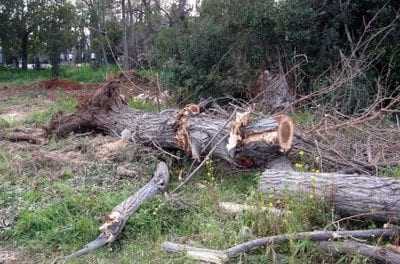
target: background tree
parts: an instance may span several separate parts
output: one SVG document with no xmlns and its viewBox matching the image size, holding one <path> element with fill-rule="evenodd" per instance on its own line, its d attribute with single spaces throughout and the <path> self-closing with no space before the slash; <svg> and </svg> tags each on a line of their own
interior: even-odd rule
<svg viewBox="0 0 400 264">
<path fill-rule="evenodd" d="M 22 69 L 27 69 L 29 48 L 30 48 L 31 42 L 34 37 L 33 34 L 39 25 L 41 19 L 39 13 L 45 1 L 41 0 L 1 0 L 0 4 L 2 11 L 0 16 L 1 18 L 2 32 L 0 36 L 2 40 L 3 47 L 8 54 L 12 56 L 16 60 L 19 56 L 21 59 Z"/>
<path fill-rule="evenodd" d="M 41 8 L 42 12 L 42 19 L 43 23 L 40 32 L 43 45 L 50 59 L 50 62 L 52 66 L 52 73 L 55 78 L 59 75 L 60 54 L 67 49 L 72 48 L 76 41 L 76 35 L 74 25 L 75 20 L 76 22 L 75 10 L 74 6 L 67 2 L 63 1 L 51 0 L 53 1 L 47 1 L 46 5 Z"/>
</svg>

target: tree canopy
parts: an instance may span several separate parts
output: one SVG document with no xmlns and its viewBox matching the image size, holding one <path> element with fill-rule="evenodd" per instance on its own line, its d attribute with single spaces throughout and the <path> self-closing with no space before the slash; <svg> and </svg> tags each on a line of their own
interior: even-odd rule
<svg viewBox="0 0 400 264">
<path fill-rule="evenodd" d="M 343 66 L 344 59 L 351 62 L 353 69 L 361 66 L 363 74 L 357 78 L 345 95 L 331 95 L 328 100 L 339 100 L 347 111 L 355 111 L 369 102 L 376 92 L 374 81 L 383 72 L 388 73 L 388 92 L 399 83 L 400 47 L 399 15 L 400 3 L 394 0 L 382 1 L 369 0 L 343 1 L 272 0 L 253 0 L 249 1 L 233 0 L 203 0 L 200 5 L 194 6 L 185 0 L 171 0 L 168 5 L 158 0 L 133 1 L 129 0 L 77 0 L 74 5 L 64 0 L 0 0 L 0 40 L 8 63 L 20 61 L 24 69 L 27 63 L 45 53 L 56 70 L 61 52 L 75 50 L 77 62 L 89 62 L 93 53 L 97 64 L 120 63 L 125 69 L 138 68 L 158 70 L 163 83 L 181 94 L 183 98 L 194 98 L 204 96 L 218 96 L 227 94 L 244 97 L 259 73 L 266 69 L 273 70 L 280 69 L 287 73 L 290 86 L 298 93 L 305 94 L 315 91 L 332 80 L 335 70 Z M 349 108 L 349 103 L 356 107 Z"/>
</svg>

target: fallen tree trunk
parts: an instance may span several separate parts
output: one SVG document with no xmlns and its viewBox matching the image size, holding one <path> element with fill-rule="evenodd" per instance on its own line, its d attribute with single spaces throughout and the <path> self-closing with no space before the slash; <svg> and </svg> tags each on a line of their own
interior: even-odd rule
<svg viewBox="0 0 400 264">
<path fill-rule="evenodd" d="M 319 243 L 318 246 L 321 249 L 331 255 L 334 256 L 342 254 L 346 254 L 359 255 L 374 259 L 383 263 L 390 264 L 396 264 L 400 263 L 400 254 L 397 253 L 383 247 L 373 246 L 358 242 L 354 241 L 346 240 L 348 241 L 338 242 L 324 241 Z"/>
<path fill-rule="evenodd" d="M 332 239 L 345 238 L 372 239 L 376 239 L 381 237 L 387 239 L 396 236 L 399 232 L 395 229 L 373 229 L 369 230 L 339 231 L 322 231 L 306 232 L 291 234 L 285 234 L 261 238 L 236 245 L 225 250 L 213 250 L 211 249 L 194 247 L 186 245 L 169 242 L 165 242 L 161 245 L 163 250 L 169 253 L 184 253 L 189 257 L 196 260 L 212 263 L 225 263 L 230 259 L 240 255 L 264 246 L 278 245 L 292 240 L 327 241 Z"/>
<path fill-rule="evenodd" d="M 400 181 L 390 178 L 365 175 L 332 173 L 314 173 L 298 172 L 287 170 L 279 170 L 272 169 L 264 171 L 260 180 L 259 187 L 261 191 L 278 198 L 292 196 L 297 193 L 300 199 L 307 195 L 311 194 L 315 197 L 321 198 L 334 208 L 336 212 L 342 215 L 362 215 L 366 218 L 378 221 L 398 222 L 400 219 Z"/>
<path fill-rule="evenodd" d="M 83 248 L 65 257 L 65 260 L 84 255 L 89 253 L 105 245 L 114 241 L 122 231 L 128 219 L 139 207 L 142 203 L 160 193 L 166 190 L 169 180 L 169 173 L 167 165 L 163 162 L 160 162 L 157 167 L 153 177 L 146 185 L 139 189 L 136 193 L 129 197 L 113 209 L 111 213 L 107 216 L 107 220 L 100 228 L 101 234 L 93 241 L 89 243 Z"/>
<path fill-rule="evenodd" d="M 45 129 L 48 135 L 65 136 L 72 132 L 98 131 L 116 136 L 120 136 L 123 130 L 129 130 L 132 134 L 131 140 L 140 143 L 150 145 L 156 144 L 164 149 L 181 149 L 196 159 L 205 152 L 209 151 L 217 144 L 213 156 L 227 160 L 247 167 L 263 164 L 289 150 L 292 144 L 294 126 L 290 118 L 284 115 L 252 118 L 250 112 L 232 114 L 232 120 L 205 113 L 200 105 L 189 105 L 181 110 L 172 109 L 163 111 L 159 113 L 148 113 L 131 109 L 119 92 L 119 82 L 112 81 L 98 89 L 92 98 L 85 104 L 79 107 L 75 113 L 69 115 L 57 114 L 53 117 L 49 125 Z"/>
</svg>

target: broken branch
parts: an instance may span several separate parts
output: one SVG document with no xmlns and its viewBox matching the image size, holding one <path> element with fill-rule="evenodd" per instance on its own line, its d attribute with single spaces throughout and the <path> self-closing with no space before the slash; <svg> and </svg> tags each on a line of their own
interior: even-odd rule
<svg viewBox="0 0 400 264">
<path fill-rule="evenodd" d="M 348 241 L 338 242 L 325 241 L 318 243 L 318 247 L 330 255 L 334 256 L 342 254 L 362 255 L 363 256 L 374 259 L 383 263 L 392 264 L 396 264 L 400 263 L 400 254 L 388 249 L 381 247 L 368 245 L 363 243 L 347 240 Z"/>
<path fill-rule="evenodd" d="M 163 162 L 160 162 L 157 167 L 153 177 L 148 183 L 113 209 L 111 213 L 107 216 L 107 220 L 100 228 L 101 234 L 93 241 L 89 243 L 83 248 L 65 257 L 65 260 L 84 255 L 89 253 L 103 246 L 116 240 L 122 231 L 128 219 L 140 206 L 144 202 L 150 199 L 159 193 L 164 192 L 169 181 L 169 173 L 167 165 Z"/>
</svg>

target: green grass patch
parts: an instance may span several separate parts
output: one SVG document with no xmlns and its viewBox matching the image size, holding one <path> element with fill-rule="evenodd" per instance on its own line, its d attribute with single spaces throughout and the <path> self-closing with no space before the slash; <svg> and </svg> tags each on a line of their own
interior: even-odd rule
<svg viewBox="0 0 400 264">
<path fill-rule="evenodd" d="M 291 116 L 296 124 L 307 127 L 312 125 L 316 122 L 314 114 L 309 111 L 300 111 L 293 113 Z"/>
<path fill-rule="evenodd" d="M 11 127 L 10 121 L 4 118 L 0 118 L 0 129 L 9 128 Z"/>
<path fill-rule="evenodd" d="M 63 79 L 74 80 L 72 81 L 91 83 L 96 83 L 105 81 L 108 74 L 112 74 L 117 72 L 119 70 L 117 66 L 109 66 L 107 67 L 105 66 L 97 68 L 93 68 L 89 66 L 79 67 L 81 68 L 71 67 L 63 67 L 61 71 L 60 78 Z"/>
<path fill-rule="evenodd" d="M 21 211 L 12 234 L 13 238 L 21 245 L 27 246 L 33 249 L 50 248 L 50 250 L 59 249 L 63 249 L 67 251 L 82 246 L 98 235 L 98 228 L 100 224 L 102 216 L 104 216 L 117 204 L 127 195 L 127 191 L 122 191 L 116 194 L 110 192 L 98 193 L 85 189 L 77 191 L 65 184 L 58 183 L 50 186 L 53 199 L 42 208 L 37 208 L 42 198 L 49 195 L 38 190 L 26 192 L 23 196 L 26 208 Z M 32 203 L 37 205 L 32 207 Z"/>
<path fill-rule="evenodd" d="M 9 154 L 5 151 L 0 148 L 0 176 L 4 177 L 10 173 L 11 166 Z M 1 177 L 0 180 L 1 181 L 2 181 Z"/>
<path fill-rule="evenodd" d="M 183 242 L 194 241 L 195 245 L 217 249 L 224 249 L 236 244 L 258 237 L 280 234 L 314 230 L 318 227 L 323 228 L 330 220 L 330 212 L 323 203 L 315 199 L 312 193 L 278 198 L 261 194 L 257 190 L 259 176 L 257 172 L 230 172 L 224 167 L 217 166 L 212 162 L 208 162 L 201 173 L 181 189 L 176 199 L 169 200 L 161 195 L 151 201 L 145 202 L 128 221 L 119 239 L 110 245 L 69 263 L 106 263 L 110 262 L 123 263 L 197 263 L 181 255 L 165 254 L 159 246 L 166 240 Z M 121 181 L 118 185 L 105 184 L 95 179 L 112 178 L 114 170 L 97 165 L 97 167 L 88 167 L 85 175 L 79 175 L 67 170 L 64 176 L 56 180 L 51 180 L 41 177 L 33 187 L 21 192 L 8 192 L 2 199 L 2 205 L 8 204 L 13 200 L 20 200 L 21 207 L 15 225 L 3 238 L 19 247 L 23 247 L 33 254 L 42 253 L 44 263 L 58 255 L 67 255 L 80 248 L 98 236 L 98 228 L 103 222 L 105 217 L 115 206 L 144 185 L 148 178 Z M 322 263 L 326 258 L 316 251 L 314 245 L 308 241 L 291 241 L 278 247 L 260 249 L 239 257 L 231 262 L 250 263 L 271 263 L 274 250 L 283 258 L 283 263 Z M 281 217 L 277 217 L 261 210 L 239 214 L 234 216 L 225 214 L 218 208 L 218 202 L 234 202 L 251 205 L 261 209 L 263 207 L 279 207 L 291 212 Z M 171 190 L 178 184 L 177 173 L 181 168 L 171 168 Z M 9 158 L 6 154 L 0 161 L 0 168 L 9 169 Z M 76 185 L 75 181 L 85 178 L 84 183 Z M 52 256 L 47 259 L 43 256 Z"/>
<path fill-rule="evenodd" d="M 71 97 L 65 97 L 65 96 L 60 98 L 52 105 L 46 110 L 45 111 L 41 111 L 33 112 L 25 121 L 26 124 L 42 125 L 48 122 L 54 114 L 61 111 L 63 112 L 67 112 L 67 113 L 75 111 L 76 107 L 77 107 L 78 103 L 75 98 Z"/>
<path fill-rule="evenodd" d="M 400 166 L 390 166 L 392 167 L 388 167 L 381 169 L 379 175 L 390 177 L 400 178 Z"/>
<path fill-rule="evenodd" d="M 81 82 L 87 82 L 91 83 L 102 82 L 106 79 L 107 74 L 117 72 L 118 70 L 117 66 L 111 65 L 113 66 L 106 66 L 95 68 L 88 66 L 77 67 L 67 66 L 61 66 L 59 79 L 66 79 Z M 0 71 L 0 83 L 9 84 L 19 85 L 24 84 L 28 84 L 36 81 L 52 79 L 51 69 L 35 70 L 7 69 L 2 68 Z"/>
<path fill-rule="evenodd" d="M 128 105 L 132 108 L 137 110 L 141 110 L 147 112 L 157 112 L 158 110 L 158 109 L 157 105 L 151 102 L 139 99 L 134 98 L 130 98 L 128 102 Z"/>
<path fill-rule="evenodd" d="M 0 83 L 13 84 L 17 85 L 26 84 L 35 81 L 51 79 L 51 74 L 50 70 L 25 70 L 5 69 L 0 69 Z"/>
</svg>

